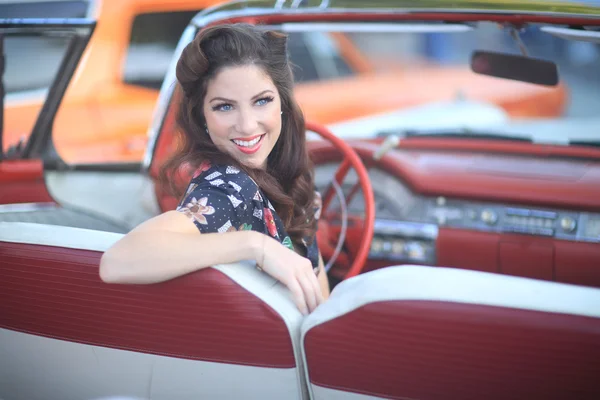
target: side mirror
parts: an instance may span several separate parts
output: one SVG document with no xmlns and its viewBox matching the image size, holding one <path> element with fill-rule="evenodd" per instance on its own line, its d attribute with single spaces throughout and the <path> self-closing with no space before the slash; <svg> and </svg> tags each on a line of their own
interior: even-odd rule
<svg viewBox="0 0 600 400">
<path fill-rule="evenodd" d="M 556 86 L 559 81 L 557 65 L 554 62 L 532 58 L 526 56 L 482 51 L 473 51 L 471 58 L 471 70 L 476 73 L 489 76 L 507 79 L 548 86 Z"/>
</svg>

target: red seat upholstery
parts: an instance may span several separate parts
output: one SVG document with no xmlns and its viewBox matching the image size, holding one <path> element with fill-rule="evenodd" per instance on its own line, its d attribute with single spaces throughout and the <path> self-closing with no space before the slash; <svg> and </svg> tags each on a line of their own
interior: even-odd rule
<svg viewBox="0 0 600 400">
<path fill-rule="evenodd" d="M 427 267 L 405 266 L 388 268 L 365 274 L 341 283 L 333 292 L 330 300 L 305 319 L 301 331 L 310 390 L 314 399 L 363 398 L 434 399 L 600 399 L 600 290 L 596 289 L 472 271 Z"/>
<path fill-rule="evenodd" d="M 293 303 L 286 289 L 250 264 L 217 266 L 167 282 L 151 285 L 111 285 L 100 282 L 98 267 L 102 252 L 122 236 L 112 233 L 49 225 L 0 222 L 0 399 L 85 399 L 117 395 L 153 399 L 218 399 L 223 398 L 266 399 L 305 399 L 306 391 L 299 340 L 302 316 Z"/>
</svg>

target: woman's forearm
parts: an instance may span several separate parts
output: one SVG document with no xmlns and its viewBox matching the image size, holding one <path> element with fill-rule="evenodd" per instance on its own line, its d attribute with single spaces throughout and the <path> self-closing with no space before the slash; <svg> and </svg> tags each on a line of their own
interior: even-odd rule
<svg viewBox="0 0 600 400">
<path fill-rule="evenodd" d="M 204 234 L 172 232 L 168 231 L 152 232 L 132 232 L 123 238 L 103 254 L 100 265 L 100 276 L 103 281 L 110 283 L 134 283 L 139 284 L 165 281 L 212 265 L 230 263 L 248 259 L 257 260 L 262 253 L 263 235 L 257 232 L 249 231 Z"/>
</svg>

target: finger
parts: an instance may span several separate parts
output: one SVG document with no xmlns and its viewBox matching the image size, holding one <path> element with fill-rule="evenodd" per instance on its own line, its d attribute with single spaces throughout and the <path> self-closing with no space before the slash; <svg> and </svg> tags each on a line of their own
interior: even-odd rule
<svg viewBox="0 0 600 400">
<path fill-rule="evenodd" d="M 298 275 L 298 281 L 302 288 L 306 302 L 309 308 L 311 313 L 316 307 L 318 305 L 315 291 L 310 279 L 308 275 L 301 271 Z"/>
<path fill-rule="evenodd" d="M 305 298 L 304 293 L 298 281 L 297 281 L 293 275 L 286 284 L 286 285 L 291 292 L 295 303 L 300 311 L 304 315 L 308 315 L 308 309 Z"/>
<path fill-rule="evenodd" d="M 308 274 L 308 277 L 314 288 L 316 296 L 317 302 L 317 306 L 324 302 L 323 296 L 322 289 L 317 275 L 311 270 Z"/>
</svg>

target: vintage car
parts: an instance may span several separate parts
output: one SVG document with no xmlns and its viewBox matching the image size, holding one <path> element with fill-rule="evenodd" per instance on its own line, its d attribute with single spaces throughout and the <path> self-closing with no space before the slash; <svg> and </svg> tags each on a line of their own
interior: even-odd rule
<svg viewBox="0 0 600 400">
<path fill-rule="evenodd" d="M 565 399 L 600 399 L 600 172 L 599 63 L 568 65 L 548 53 L 544 60 L 527 56 L 532 47 L 520 34 L 534 27 L 538 33 L 574 43 L 587 43 L 592 57 L 600 40 L 600 8 L 567 2 L 469 0 L 465 1 L 302 1 L 256 0 L 235 2 L 207 10 L 194 17 L 179 41 L 179 50 L 202 28 L 215 23 L 247 21 L 284 32 L 308 30 L 377 35 L 454 34 L 466 48 L 453 50 L 470 65 L 477 79 L 510 85 L 516 80 L 553 87 L 558 80 L 567 82 L 572 91 L 568 113 L 560 118 L 514 122 L 498 105 L 466 98 L 428 104 L 372 117 L 362 116 L 328 128 L 317 122 L 307 123 L 317 184 L 325 199 L 317 236 L 333 290 L 330 298 L 306 318 L 297 310 L 286 288 L 247 262 L 214 266 L 164 283 L 149 285 L 104 284 L 97 272 L 102 252 L 138 223 L 174 207 L 177 201 L 157 183 L 157 171 L 172 149 L 176 90 L 173 67 L 166 74 L 153 118 L 142 172 L 126 164 L 88 165 L 68 164 L 52 151 L 53 123 L 62 105 L 61 100 L 85 52 L 96 21 L 83 18 L 56 20 L 0 20 L 0 51 L 14 38 L 43 35 L 68 38 L 68 45 L 33 130 L 18 157 L 0 159 L 0 399 L 97 399 L 110 396 L 127 396 L 140 399 Z M 522 55 L 499 51 L 489 40 L 493 30 L 510 35 Z"/>
<path fill-rule="evenodd" d="M 14 2 L 1 0 L 0 15 L 47 17 L 84 16 L 96 18 L 98 23 L 88 48 L 68 89 L 55 123 L 54 146 L 63 159 L 71 163 L 141 162 L 148 140 L 146 134 L 162 81 L 178 39 L 195 13 L 223 0 L 98 0 Z M 487 100 L 499 105 L 513 118 L 558 116 L 563 113 L 567 102 L 567 89 L 563 86 L 549 88 L 516 82 L 499 84 L 493 81 L 479 82 L 463 66 L 407 64 L 399 60 L 392 64 L 370 57 L 342 32 L 329 34 L 312 30 L 290 33 L 290 57 L 297 66 L 298 89 L 296 95 L 309 119 L 325 124 L 334 123 L 351 118 L 392 111 L 415 105 L 462 95 L 478 100 Z M 63 37 L 30 38 L 28 44 L 40 50 L 35 56 L 44 61 L 39 63 L 30 57 L 12 58 L 8 70 L 4 139 L 4 151 L 16 154 L 32 128 L 44 100 L 44 90 L 60 60 L 59 56 L 67 45 Z M 385 68 L 385 73 L 374 73 Z M 378 100 L 365 102 L 365 98 Z"/>
</svg>

